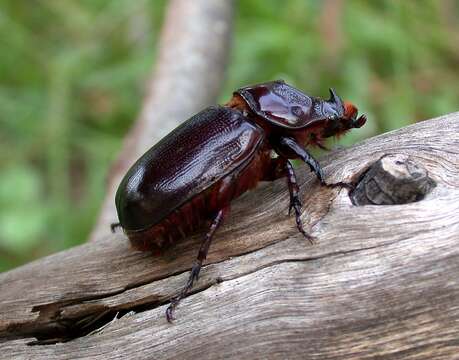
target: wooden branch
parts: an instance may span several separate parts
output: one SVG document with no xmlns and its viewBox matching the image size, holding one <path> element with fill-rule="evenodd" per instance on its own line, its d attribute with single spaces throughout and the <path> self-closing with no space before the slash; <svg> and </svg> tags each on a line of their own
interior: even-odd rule
<svg viewBox="0 0 459 360">
<path fill-rule="evenodd" d="M 3 358 L 65 359 L 78 357 L 96 359 L 118 358 L 155 359 L 197 358 L 201 359 L 234 358 L 362 359 L 377 357 L 412 359 L 453 359 L 459 351 L 459 112 L 372 138 L 350 148 L 334 152 L 321 161 L 328 181 L 358 181 L 370 166 L 384 155 L 391 154 L 406 156 L 428 172 L 429 176 L 436 184 L 423 200 L 401 205 L 353 206 L 346 190 L 323 188 L 303 165 L 298 172 L 305 212 L 303 218 L 318 243 L 312 246 L 297 232 L 293 217 L 287 217 L 288 193 L 284 180 L 264 184 L 235 201 L 229 219 L 218 233 L 193 294 L 184 299 L 176 311 L 177 320 L 172 324 L 166 323 L 165 312 L 168 300 L 182 288 L 203 234 L 198 234 L 177 245 L 158 258 L 131 249 L 125 236 L 121 234 L 111 235 L 108 226 L 103 236 L 95 241 L 48 257 L 0 275 L 0 349 Z M 53 345 L 27 346 L 37 338 L 42 343 L 71 340 Z"/>
<path fill-rule="evenodd" d="M 107 195 L 103 204 L 98 222 L 89 239 L 94 241 L 104 234 L 107 226 L 117 218 L 114 206 L 114 196 L 117 187 L 128 168 L 149 148 L 187 118 L 208 106 L 214 104 L 224 77 L 230 46 L 232 23 L 232 0 L 171 0 L 168 8 L 160 40 L 156 65 L 151 78 L 147 85 L 147 92 L 140 115 L 126 139 L 122 150 L 108 177 Z"/>
</svg>

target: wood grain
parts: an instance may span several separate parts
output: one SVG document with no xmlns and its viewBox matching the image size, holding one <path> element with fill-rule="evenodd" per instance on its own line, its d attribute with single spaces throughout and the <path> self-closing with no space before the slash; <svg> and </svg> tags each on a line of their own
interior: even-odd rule
<svg viewBox="0 0 459 360">
<path fill-rule="evenodd" d="M 0 275 L 0 352 L 4 358 L 42 359 L 105 358 L 172 359 L 182 358 L 361 359 L 379 358 L 410 359 L 458 359 L 459 350 L 459 112 L 372 138 L 350 148 L 333 152 L 321 161 L 329 181 L 355 181 L 370 165 L 385 154 L 402 154 L 408 156 L 426 169 L 437 186 L 421 201 L 401 205 L 353 206 L 345 190 L 321 188 L 304 166 L 297 170 L 305 206 L 303 219 L 318 242 L 313 247 L 297 232 L 293 218 L 287 216 L 288 194 L 284 180 L 264 184 L 235 201 L 230 218 L 217 234 L 201 277 L 193 292 L 177 307 L 175 323 L 167 324 L 164 314 L 168 299 L 179 291 L 186 280 L 202 234 L 198 234 L 177 245 L 159 259 L 131 250 L 123 234 L 110 235 L 108 227 L 103 237 L 90 243 L 53 255 Z M 101 315 L 103 321 L 93 323 L 98 326 L 111 320 L 117 312 L 121 317 L 110 322 L 105 328 L 67 342 L 48 345 L 27 346 L 37 335 L 41 340 L 71 337 Z"/>
</svg>

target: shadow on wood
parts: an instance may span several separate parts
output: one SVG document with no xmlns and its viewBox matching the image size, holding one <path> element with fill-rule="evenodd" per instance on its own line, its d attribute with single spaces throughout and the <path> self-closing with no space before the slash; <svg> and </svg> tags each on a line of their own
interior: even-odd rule
<svg viewBox="0 0 459 360">
<path fill-rule="evenodd" d="M 123 234 L 111 235 L 108 226 L 105 234 L 93 242 L 53 255 L 0 275 L 0 349 L 4 357 L 45 358 L 197 358 L 262 358 L 361 359 L 379 355 L 408 359 L 453 358 L 459 350 L 459 112 L 372 138 L 350 148 L 334 152 L 321 161 L 328 181 L 356 181 L 372 163 L 388 153 L 407 156 L 425 169 L 436 185 L 423 200 L 401 205 L 353 206 L 346 190 L 323 188 L 303 165 L 298 172 L 304 206 L 303 220 L 318 243 L 312 247 L 297 231 L 293 217 L 287 217 L 288 193 L 284 180 L 263 184 L 234 202 L 232 214 L 215 238 L 201 276 L 192 294 L 183 300 L 176 312 L 177 320 L 172 324 L 167 323 L 164 313 L 169 299 L 182 288 L 200 242 L 200 234 L 179 243 L 160 258 L 132 250 Z M 71 340 L 60 344 L 29 346 L 37 338 L 43 343 Z"/>
</svg>

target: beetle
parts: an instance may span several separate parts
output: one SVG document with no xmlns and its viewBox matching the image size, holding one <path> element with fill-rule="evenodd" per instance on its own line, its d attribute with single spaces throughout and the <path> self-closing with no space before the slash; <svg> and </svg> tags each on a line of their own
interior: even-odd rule
<svg viewBox="0 0 459 360">
<path fill-rule="evenodd" d="M 323 186 L 347 186 L 343 183 L 328 184 L 325 180 L 323 171 L 319 164 L 305 148 L 310 145 L 324 148 L 324 138 L 342 134 L 353 128 L 359 128 L 367 122 L 364 114 L 357 118 L 358 109 L 349 102 L 343 102 L 332 88 L 329 100 L 308 96 L 282 80 L 278 80 L 241 88 L 233 93 L 231 100 L 223 106 L 211 106 L 191 117 L 167 135 L 136 161 L 123 178 L 118 188 L 115 199 L 119 222 L 111 225 L 113 231 L 118 226 L 122 228 L 134 247 L 141 250 L 149 250 L 156 254 L 180 239 L 195 232 L 206 223 L 210 224 L 201 244 L 186 284 L 177 297 L 172 299 L 165 315 L 170 323 L 173 319 L 173 312 L 180 301 L 191 289 L 199 274 L 215 232 L 229 213 L 231 201 L 256 186 L 259 181 L 271 181 L 286 176 L 290 197 L 289 213 L 294 210 L 298 230 L 312 243 L 312 237 L 304 230 L 301 218 L 301 203 L 298 193 L 299 189 L 291 159 L 300 159 L 307 164 Z"/>
</svg>

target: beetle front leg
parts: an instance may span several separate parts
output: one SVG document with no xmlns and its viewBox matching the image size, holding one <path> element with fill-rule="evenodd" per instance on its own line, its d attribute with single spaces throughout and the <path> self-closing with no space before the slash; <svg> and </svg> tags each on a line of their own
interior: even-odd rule
<svg viewBox="0 0 459 360">
<path fill-rule="evenodd" d="M 173 313 L 175 309 L 179 303 L 188 293 L 192 289 L 194 282 L 198 280 L 203 261 L 206 259 L 209 248 L 214 234 L 218 228 L 229 211 L 229 208 L 224 208 L 218 212 L 211 225 L 210 228 L 201 244 L 197 257 L 192 267 L 189 277 L 185 286 L 180 293 L 175 299 L 171 300 L 171 304 L 169 306 L 166 310 L 166 315 L 167 321 L 171 323 L 173 319 L 174 321 Z"/>
</svg>

